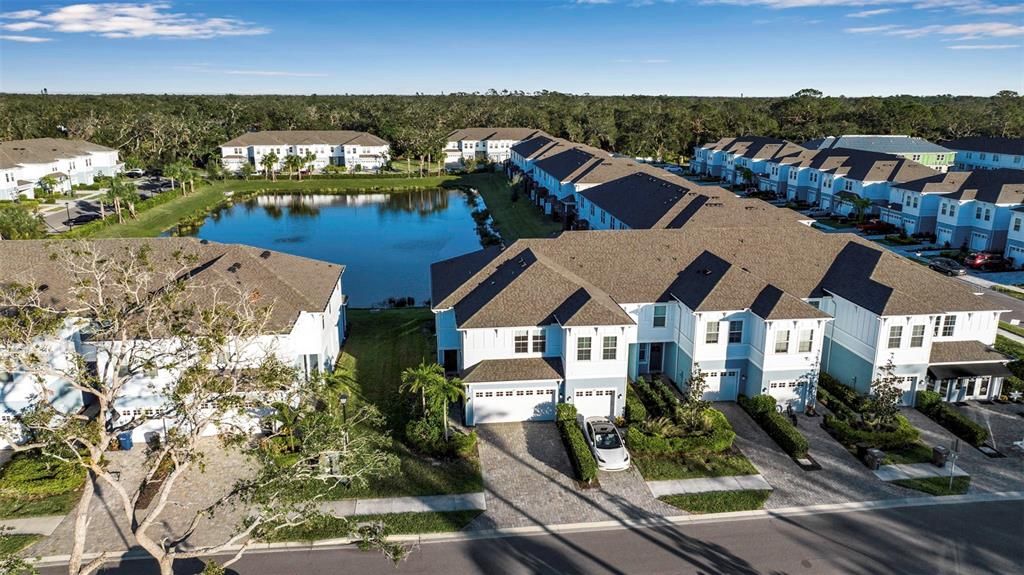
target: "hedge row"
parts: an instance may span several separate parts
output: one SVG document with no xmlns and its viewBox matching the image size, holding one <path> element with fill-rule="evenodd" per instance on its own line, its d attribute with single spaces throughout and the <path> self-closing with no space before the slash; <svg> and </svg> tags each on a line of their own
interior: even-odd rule
<svg viewBox="0 0 1024 575">
<path fill-rule="evenodd" d="M 828 393 L 854 411 L 858 411 L 864 399 L 852 388 L 840 382 L 830 374 L 822 372 L 819 376 L 819 388 L 824 388 Z"/>
<path fill-rule="evenodd" d="M 870 446 L 884 450 L 901 448 L 917 441 L 919 436 L 918 430 L 902 415 L 896 415 L 897 428 L 883 431 L 875 431 L 856 428 L 849 420 L 827 414 L 824 418 L 824 425 L 833 432 L 839 442 L 848 445 L 866 444 Z"/>
<path fill-rule="evenodd" d="M 817 397 L 818 401 L 827 407 L 832 411 L 834 415 L 840 418 L 848 420 L 855 419 L 857 415 L 853 410 L 844 403 L 840 401 L 823 387 L 819 386 L 817 390 Z"/>
<path fill-rule="evenodd" d="M 557 425 L 561 436 L 569 454 L 572 465 L 578 479 L 583 482 L 590 483 L 596 479 L 598 470 L 596 462 L 576 421 L 577 410 L 572 404 L 558 404 L 556 408 Z"/>
<path fill-rule="evenodd" d="M 984 444 L 988 439 L 988 431 L 977 423 L 962 414 L 954 407 L 943 401 L 940 395 L 933 391 L 919 391 L 916 398 L 916 408 L 927 416 L 935 421 L 958 437 L 976 446 Z"/>
<path fill-rule="evenodd" d="M 638 396 L 636 391 L 633 385 L 628 385 L 627 389 L 625 407 L 625 417 L 629 423 L 639 423 L 646 420 L 648 416 L 647 410 L 643 403 Z"/>
<path fill-rule="evenodd" d="M 637 453 L 660 454 L 705 452 L 718 453 L 729 449 L 733 444 L 736 435 L 724 414 L 716 409 L 707 409 L 705 413 L 708 432 L 698 435 L 689 435 L 681 437 L 664 437 L 645 434 L 635 426 L 630 426 L 626 434 L 626 442 L 630 449 Z"/>
<path fill-rule="evenodd" d="M 775 398 L 768 395 L 761 395 L 751 398 L 740 395 L 738 401 L 740 405 L 779 446 L 792 457 L 796 458 L 805 457 L 809 449 L 809 445 L 807 440 L 788 419 L 777 411 Z"/>
<path fill-rule="evenodd" d="M 678 398 L 664 382 L 656 380 L 648 383 L 644 378 L 638 378 L 634 384 L 638 396 L 645 406 L 648 412 L 656 417 L 667 417 L 671 418 L 674 416 L 675 408 L 679 402 Z"/>
</svg>

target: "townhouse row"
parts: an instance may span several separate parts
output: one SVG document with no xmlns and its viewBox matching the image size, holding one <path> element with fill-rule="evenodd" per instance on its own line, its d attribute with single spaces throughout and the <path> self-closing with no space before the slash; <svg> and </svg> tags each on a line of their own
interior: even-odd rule
<svg viewBox="0 0 1024 575">
<path fill-rule="evenodd" d="M 493 128 L 477 127 L 454 130 L 445 137 L 445 145 L 443 149 L 445 168 L 459 168 L 465 166 L 467 161 L 472 160 L 498 164 L 508 161 L 511 155 L 511 148 L 521 142 L 540 135 L 548 136 L 543 131 L 530 128 L 504 127 Z"/>
<path fill-rule="evenodd" d="M 374 135 L 364 132 L 344 130 L 293 130 L 289 131 L 260 131 L 247 133 L 222 144 L 220 148 L 223 167 L 232 172 L 238 172 L 247 163 L 258 172 L 264 171 L 268 163 L 274 172 L 288 170 L 285 161 L 287 156 L 297 156 L 303 160 L 303 171 L 318 172 L 329 166 L 345 167 L 348 171 L 376 172 L 387 165 L 390 159 L 390 146 L 388 142 Z M 277 159 L 265 163 L 267 156 Z"/>
<path fill-rule="evenodd" d="M 180 269 L 182 260 L 194 267 L 167 281 L 186 281 L 197 301 L 217 302 L 215 295 L 242 285 L 254 306 L 271 305 L 273 310 L 258 336 L 232 339 L 226 347 L 239 357 L 239 369 L 271 355 L 294 368 L 304 378 L 333 368 L 344 340 L 347 302 L 342 288 L 343 266 L 241 245 L 221 244 L 187 238 L 97 240 L 90 243 L 91 248 L 109 258 L 127 257 L 145 247 L 155 278 Z M 161 392 L 185 369 L 174 356 L 175 366 L 163 365 L 165 351 L 180 348 L 178 341 L 157 337 L 133 342 L 133 362 L 152 365 L 126 382 L 115 409 L 120 416 L 140 421 L 131 431 L 136 443 L 164 434 L 175 422 L 161 416 L 165 402 Z M 0 241 L 0 278 L 27 285 L 42 286 L 53 305 L 69 305 L 76 300 L 70 295 L 77 280 L 49 258 L 58 248 L 54 241 Z M 97 375 L 107 373 L 108 353 L 121 343 L 98 341 L 89 334 L 92 317 L 69 317 L 59 332 L 43 344 L 50 350 L 49 363 L 55 370 L 66 370 L 80 357 Z M 9 424 L 39 399 L 39 382 L 23 369 L 0 366 L 0 423 Z M 43 381 L 50 401 L 64 413 L 88 413 L 92 398 L 75 391 L 68 381 L 52 374 Z M 231 425 L 257 431 L 261 414 L 245 408 L 231 417 Z M 219 431 L 216 425 L 202 431 L 211 436 Z M 0 436 L 0 450 L 10 445 Z"/>
<path fill-rule="evenodd" d="M 75 184 L 92 184 L 97 176 L 112 176 L 122 171 L 123 165 L 119 159 L 117 150 L 82 140 L 51 138 L 0 141 L 0 201 L 8 201 L 20 198 L 34 198 L 36 189 L 40 187 L 40 180 L 48 176 L 47 181 L 52 183 L 51 192 L 69 193 Z"/>
</svg>

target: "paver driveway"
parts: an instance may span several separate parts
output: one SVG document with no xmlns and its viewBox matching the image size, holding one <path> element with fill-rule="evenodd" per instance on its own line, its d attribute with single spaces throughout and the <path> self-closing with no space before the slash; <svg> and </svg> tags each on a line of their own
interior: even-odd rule
<svg viewBox="0 0 1024 575">
<path fill-rule="evenodd" d="M 574 523 L 623 519 L 640 519 L 686 514 L 653 497 L 638 473 L 633 469 L 621 472 L 601 472 L 599 476 L 600 488 L 580 489 L 574 480 L 570 461 L 554 423 L 526 422 L 482 425 L 477 428 L 480 441 L 480 454 L 485 486 L 487 510 L 470 525 L 468 529 L 484 529 Z"/>
</svg>

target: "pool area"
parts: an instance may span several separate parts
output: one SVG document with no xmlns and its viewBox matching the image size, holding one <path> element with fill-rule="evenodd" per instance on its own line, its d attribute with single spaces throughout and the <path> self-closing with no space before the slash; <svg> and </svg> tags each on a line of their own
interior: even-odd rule
<svg viewBox="0 0 1024 575">
<path fill-rule="evenodd" d="M 429 299 L 429 267 L 433 262 L 478 250 L 480 242 L 465 194 L 458 190 L 432 189 L 412 191 L 339 195 L 263 195 L 222 209 L 210 215 L 194 234 L 198 238 L 225 243 L 239 243 L 346 265 L 343 283 L 351 307 L 371 307 L 384 303 L 390 298 L 413 298 L 418 305 Z"/>
</svg>

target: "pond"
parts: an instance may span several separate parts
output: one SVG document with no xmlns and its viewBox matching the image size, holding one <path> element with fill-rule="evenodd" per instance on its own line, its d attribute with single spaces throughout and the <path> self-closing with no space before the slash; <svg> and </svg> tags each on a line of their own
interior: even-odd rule
<svg viewBox="0 0 1024 575">
<path fill-rule="evenodd" d="M 432 189 L 389 193 L 338 195 L 262 195 L 211 214 L 193 235 L 200 238 L 225 243 L 239 243 L 345 265 L 344 290 L 352 307 L 371 307 L 385 302 L 388 298 L 413 297 L 418 305 L 429 300 L 429 267 L 433 262 L 477 250 L 481 246 L 465 193 L 456 190 Z"/>
</svg>

